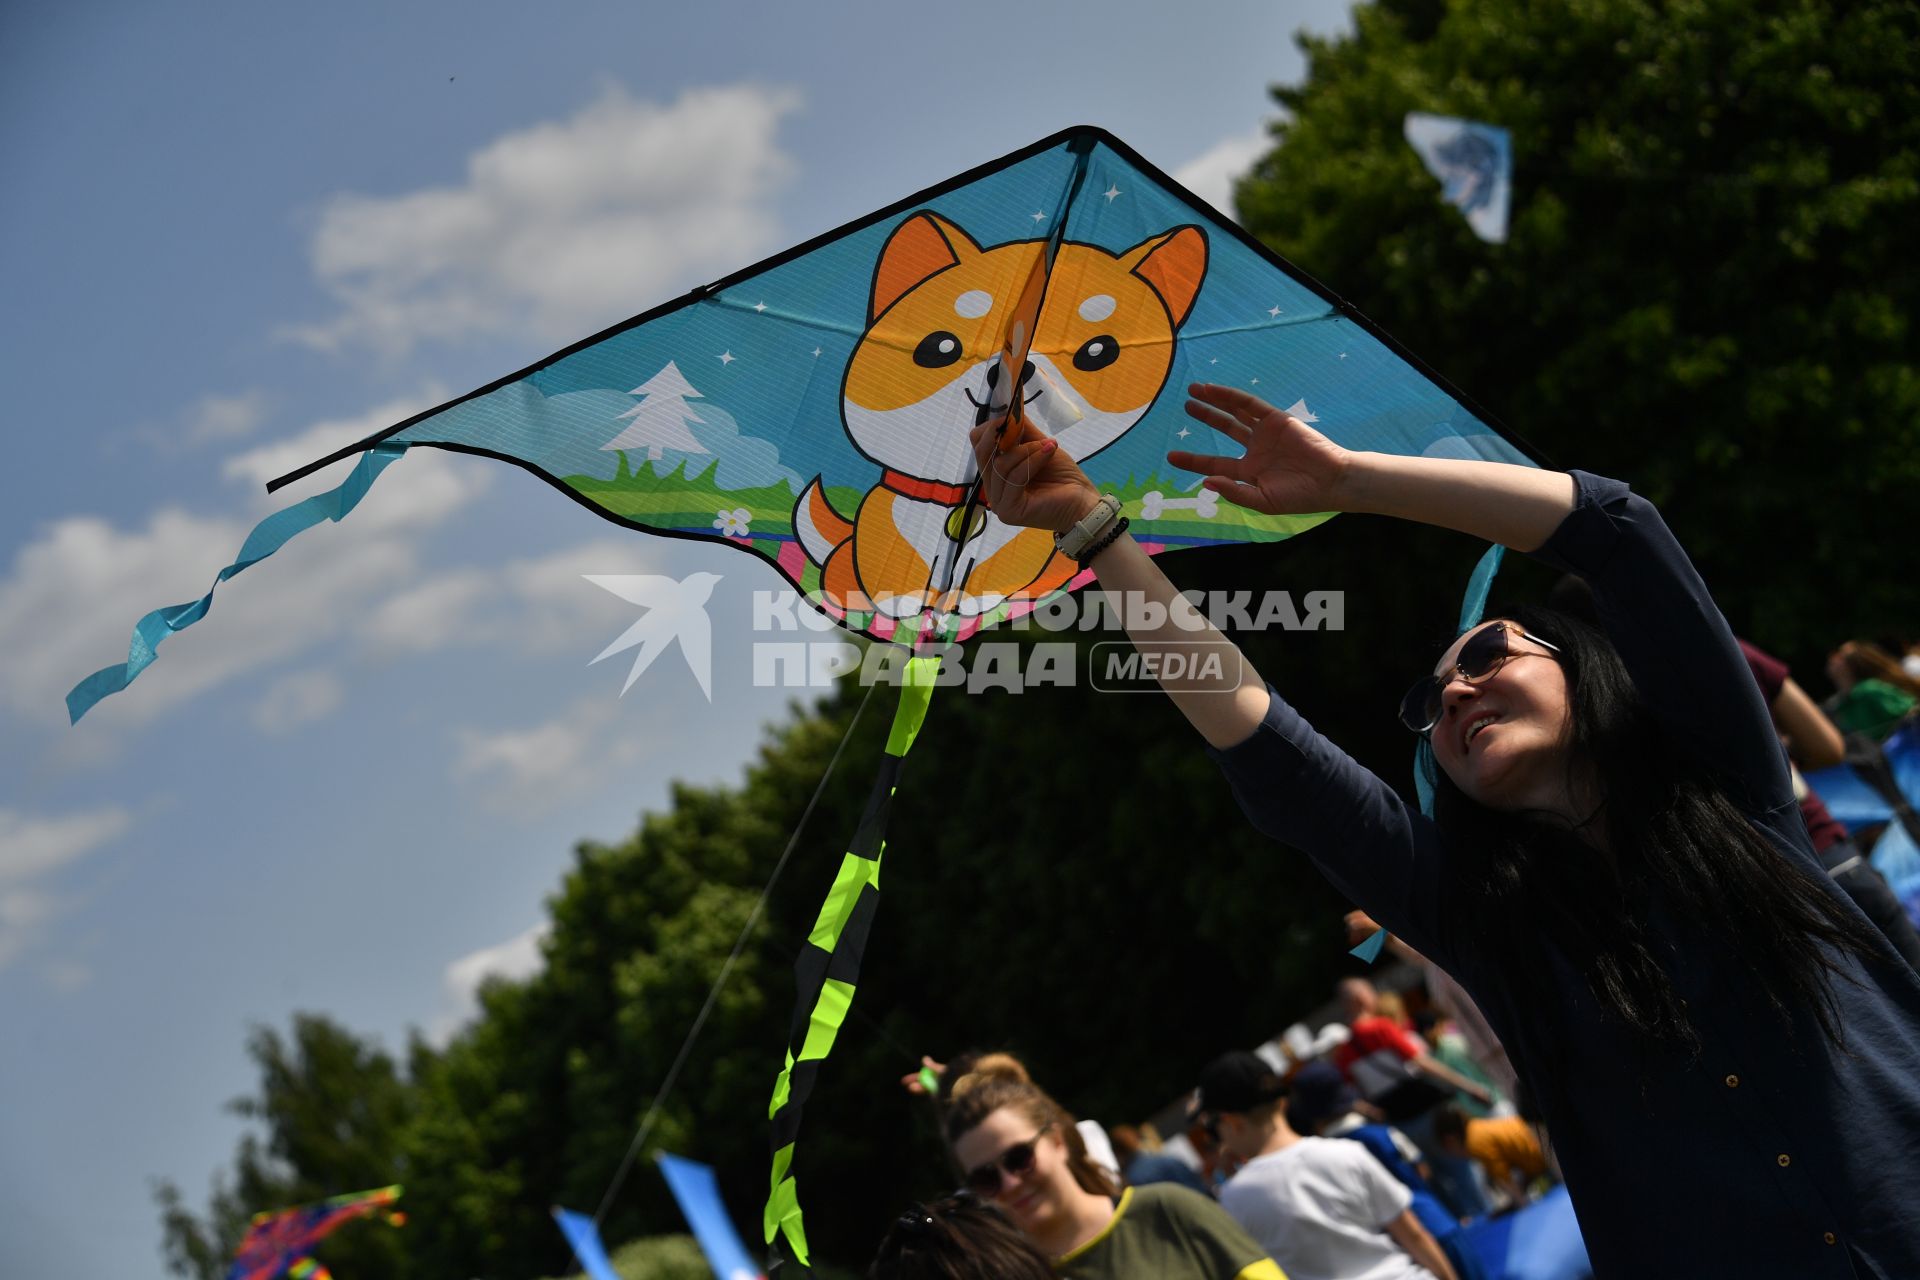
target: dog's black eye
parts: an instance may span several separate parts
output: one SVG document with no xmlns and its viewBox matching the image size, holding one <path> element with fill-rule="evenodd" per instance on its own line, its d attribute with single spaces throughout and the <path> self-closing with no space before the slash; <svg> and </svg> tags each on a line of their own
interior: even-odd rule
<svg viewBox="0 0 1920 1280">
<path fill-rule="evenodd" d="M 1112 364 L 1118 357 L 1121 348 L 1111 335 L 1100 335 L 1090 339 L 1077 350 L 1072 358 L 1073 365 L 1081 371 L 1090 372 L 1101 370 Z"/>
<path fill-rule="evenodd" d="M 916 364 L 929 368 L 941 368 L 952 364 L 959 360 L 962 354 L 961 342 L 956 335 L 945 331 L 936 331 L 923 338 L 914 351 L 913 358 Z"/>
</svg>

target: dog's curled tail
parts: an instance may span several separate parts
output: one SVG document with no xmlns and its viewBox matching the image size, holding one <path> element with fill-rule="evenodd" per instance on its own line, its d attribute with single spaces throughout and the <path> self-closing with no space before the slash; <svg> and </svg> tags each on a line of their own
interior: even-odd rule
<svg viewBox="0 0 1920 1280">
<path fill-rule="evenodd" d="M 817 475 L 801 493 L 795 504 L 792 520 L 796 534 L 810 560 L 817 565 L 824 565 L 832 552 L 853 535 L 855 525 L 835 510 L 825 495 Z"/>
</svg>

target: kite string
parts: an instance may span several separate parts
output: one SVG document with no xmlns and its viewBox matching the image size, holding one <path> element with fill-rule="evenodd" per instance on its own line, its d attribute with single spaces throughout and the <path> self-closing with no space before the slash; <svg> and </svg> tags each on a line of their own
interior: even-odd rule
<svg viewBox="0 0 1920 1280">
<path fill-rule="evenodd" d="M 592 1219 L 598 1227 L 642 1148 L 688 1056 L 763 911 L 774 886 L 797 847 L 798 841 L 878 683 L 870 683 L 806 806 L 783 853 L 775 865 L 733 947 L 641 1123 Z"/>
</svg>

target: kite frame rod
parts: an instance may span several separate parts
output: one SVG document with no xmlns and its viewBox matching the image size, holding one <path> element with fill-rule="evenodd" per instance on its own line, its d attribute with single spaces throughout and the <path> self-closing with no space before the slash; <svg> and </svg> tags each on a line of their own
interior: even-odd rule
<svg viewBox="0 0 1920 1280">
<path fill-rule="evenodd" d="M 1487 412 L 1473 399 L 1317 279 L 1271 250 L 1251 233 L 1179 183 L 1119 139 L 1097 125 L 1072 126 L 809 239 L 572 344 L 520 370 L 411 417 L 267 482 L 269 494 L 333 463 L 362 452 L 431 417 L 522 380 L 582 350 L 705 299 L 740 282 L 780 266 L 842 238 L 894 218 L 1002 169 L 1063 145 L 1090 152 L 1095 144 L 1105 145 L 1207 219 L 1210 226 L 1233 236 L 1247 249 L 1317 295 L 1443 391 L 1536 464 L 1551 467 L 1549 459 L 1525 438 Z"/>
</svg>

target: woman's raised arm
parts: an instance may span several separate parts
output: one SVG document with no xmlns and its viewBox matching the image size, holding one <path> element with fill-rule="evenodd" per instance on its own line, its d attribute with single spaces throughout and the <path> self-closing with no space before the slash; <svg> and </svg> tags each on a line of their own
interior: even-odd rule
<svg viewBox="0 0 1920 1280">
<path fill-rule="evenodd" d="M 1122 535 L 1086 562 L 1093 569 L 1103 590 L 1126 622 L 1130 639 L 1144 652 L 1187 655 L 1183 670 L 1210 673 L 1162 687 L 1209 744 L 1223 749 L 1247 739 L 1264 718 L 1270 702 L 1265 683 L 1235 644 L 1225 638 L 1175 587 L 1149 555 L 1131 537 Z M 1065 531 L 1094 508 L 1100 494 L 1078 466 L 1030 424 L 1022 424 L 1023 438 L 1002 450 L 997 439 L 999 421 L 991 420 L 975 428 L 972 438 L 989 501 L 995 514 L 1009 523 Z M 1223 659 L 1217 667 L 1204 661 L 1209 656 Z"/>
<path fill-rule="evenodd" d="M 1568 474 L 1524 466 L 1484 461 L 1401 456 L 1347 451 L 1300 421 L 1244 391 L 1214 384 L 1194 384 L 1187 413 L 1242 447 L 1239 457 L 1172 451 L 1167 457 L 1174 466 L 1205 474 L 1205 487 L 1240 505 L 1270 514 L 1306 514 L 1327 511 L 1383 514 L 1456 530 L 1524 552 L 1539 548 L 1573 509 L 1576 485 Z"/>
<path fill-rule="evenodd" d="M 1213 384 L 1194 384 L 1186 412 L 1241 448 L 1239 456 L 1171 452 L 1172 465 L 1205 474 L 1205 487 L 1239 505 L 1270 514 L 1369 511 L 1439 525 L 1529 552 L 1544 543 L 1574 506 L 1574 482 L 1567 474 L 1491 462 L 1406 457 L 1347 451 L 1299 420 L 1243 391 Z M 1189 676 L 1166 691 L 1211 746 L 1225 749 L 1247 739 L 1265 716 L 1269 701 L 1265 683 L 1240 651 L 1205 620 L 1137 543 L 1122 535 L 1089 561 L 1102 587 L 1119 605 L 1133 643 L 1147 651 L 1194 658 L 1174 669 L 1219 673 L 1204 679 Z M 988 420 L 972 432 L 976 454 L 993 512 L 1007 522 L 1064 531 L 1093 509 L 1099 492 L 1075 463 L 1029 423 L 1011 445 L 1000 441 L 999 420 Z M 1200 661 L 1211 655 L 1225 659 L 1216 666 Z"/>
</svg>

